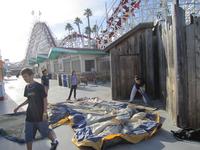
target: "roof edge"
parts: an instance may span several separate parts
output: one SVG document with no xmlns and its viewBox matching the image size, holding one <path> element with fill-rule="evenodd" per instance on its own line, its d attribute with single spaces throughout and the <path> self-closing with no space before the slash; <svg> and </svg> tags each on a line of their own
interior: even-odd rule
<svg viewBox="0 0 200 150">
<path fill-rule="evenodd" d="M 119 43 L 125 39 L 129 37 L 134 33 L 138 32 L 139 30 L 143 30 L 149 28 L 153 28 L 154 26 L 153 22 L 149 22 L 145 23 L 141 23 L 136 26 L 131 30 L 116 40 L 106 47 L 103 49 L 106 51 L 110 51 L 110 49 L 111 49 Z"/>
</svg>

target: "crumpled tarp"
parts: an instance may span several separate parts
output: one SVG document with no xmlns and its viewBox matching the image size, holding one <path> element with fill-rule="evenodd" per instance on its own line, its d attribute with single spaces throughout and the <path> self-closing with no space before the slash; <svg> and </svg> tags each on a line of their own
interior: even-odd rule
<svg viewBox="0 0 200 150">
<path fill-rule="evenodd" d="M 49 115 L 49 123 L 53 129 L 54 128 L 64 124 L 70 124 L 74 131 L 74 136 L 72 140 L 75 145 L 79 147 L 85 146 L 93 148 L 99 150 L 103 147 L 105 143 L 111 143 L 117 140 L 119 141 L 123 140 L 127 141 L 131 143 L 137 143 L 145 139 L 149 138 L 156 133 L 157 130 L 161 127 L 160 118 L 158 114 L 153 114 L 151 110 L 148 110 L 143 107 L 138 106 L 131 104 L 113 101 L 109 101 L 103 100 L 96 98 L 85 98 L 77 101 L 71 102 L 58 103 L 53 105 L 49 105 L 48 111 Z M 24 127 L 25 113 L 19 113 L 15 114 L 0 115 L 0 134 L 10 140 L 20 143 L 24 143 Z"/>
<path fill-rule="evenodd" d="M 71 103 L 65 104 L 61 104 L 69 107 L 69 116 L 56 124 L 59 125 L 65 122 L 70 123 L 74 131 L 74 136 L 72 140 L 75 145 L 79 147 L 86 146 L 91 147 L 98 150 L 102 149 L 105 143 L 111 143 L 117 140 L 124 140 L 131 143 L 137 143 L 145 139 L 151 138 L 161 126 L 160 117 L 158 114 L 153 114 L 151 110 L 145 109 L 145 107 L 137 106 L 133 104 L 123 103 L 124 102 L 110 101 L 103 100 L 96 98 L 91 99 L 85 98 L 85 99 Z"/>
<path fill-rule="evenodd" d="M 13 141 L 20 143 L 24 143 L 25 142 L 24 137 L 24 131 L 25 121 L 24 123 L 25 117 L 25 112 L 18 112 L 20 113 L 12 114 L 8 114 L 0 115 L 0 135 L 5 137 L 10 140 Z"/>
</svg>

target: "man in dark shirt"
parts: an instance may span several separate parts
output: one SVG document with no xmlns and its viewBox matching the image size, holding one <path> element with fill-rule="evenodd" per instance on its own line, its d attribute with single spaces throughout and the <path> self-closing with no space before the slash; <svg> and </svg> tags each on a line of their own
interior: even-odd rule
<svg viewBox="0 0 200 150">
<path fill-rule="evenodd" d="M 48 124 L 47 105 L 47 95 L 44 89 L 44 86 L 37 82 L 33 80 L 33 75 L 34 75 L 32 70 L 28 68 L 26 68 L 21 71 L 21 74 L 24 80 L 28 83 L 26 86 L 24 92 L 24 96 L 28 99 L 16 108 L 14 110 L 15 114 L 17 112 L 19 108 L 27 104 L 28 104 L 27 110 L 26 113 L 25 132 L 25 137 L 27 148 L 27 150 L 32 150 L 32 143 L 35 137 L 37 130 L 40 132 L 43 137 L 47 137 L 52 141 L 51 146 L 51 150 L 55 150 L 58 144 L 58 141 L 56 140 L 56 136 L 52 129 L 49 129 Z"/>
<path fill-rule="evenodd" d="M 48 74 L 46 69 L 45 68 L 42 72 L 43 76 L 42 74 L 41 82 L 45 89 L 46 94 L 48 94 L 49 86 L 49 79 Z"/>
</svg>

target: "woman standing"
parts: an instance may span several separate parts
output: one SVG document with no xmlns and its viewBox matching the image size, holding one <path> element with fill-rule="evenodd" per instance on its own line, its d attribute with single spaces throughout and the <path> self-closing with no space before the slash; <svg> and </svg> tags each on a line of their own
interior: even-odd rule
<svg viewBox="0 0 200 150">
<path fill-rule="evenodd" d="M 74 89 L 74 99 L 76 99 L 76 92 L 78 81 L 77 76 L 75 71 L 73 69 L 71 79 L 71 87 L 69 96 L 67 100 L 70 100 L 71 96 L 71 95 Z"/>
</svg>

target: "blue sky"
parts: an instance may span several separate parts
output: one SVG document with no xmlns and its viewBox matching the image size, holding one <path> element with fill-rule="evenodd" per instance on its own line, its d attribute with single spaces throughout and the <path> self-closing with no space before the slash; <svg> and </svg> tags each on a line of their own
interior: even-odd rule
<svg viewBox="0 0 200 150">
<path fill-rule="evenodd" d="M 90 8 L 94 14 L 91 18 L 92 25 L 94 25 L 96 21 L 99 22 L 105 14 L 105 2 L 109 4 L 114 0 L 0 0 L 0 16 L 1 20 L 0 29 L 0 48 L 3 59 L 8 59 L 12 62 L 22 61 L 25 56 L 26 50 L 28 43 L 28 39 L 29 39 L 34 22 L 39 19 L 38 13 L 39 11 L 43 14 L 40 17 L 40 21 L 44 21 L 49 26 L 56 37 L 60 38 L 68 34 L 64 29 L 65 28 L 65 24 L 69 22 L 69 23 L 73 24 L 74 18 L 79 17 L 83 20 L 84 27 L 88 25 L 86 21 L 85 16 L 83 16 L 84 11 L 86 8 Z M 33 9 L 37 15 L 33 16 L 32 17 L 31 13 Z M 74 26 L 75 30 L 76 28 L 75 24 Z"/>
</svg>

